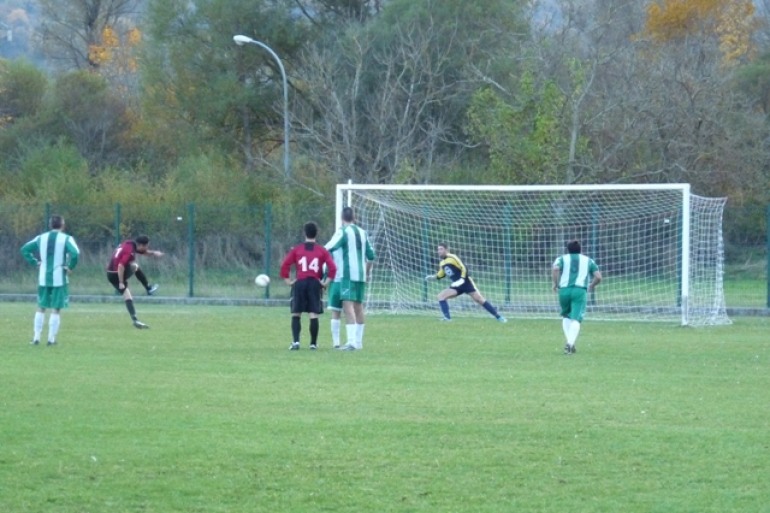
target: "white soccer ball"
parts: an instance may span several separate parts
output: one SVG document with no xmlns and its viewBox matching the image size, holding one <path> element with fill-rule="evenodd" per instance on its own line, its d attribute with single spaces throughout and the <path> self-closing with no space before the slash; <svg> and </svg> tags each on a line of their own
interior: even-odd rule
<svg viewBox="0 0 770 513">
<path fill-rule="evenodd" d="M 270 282 L 270 277 L 265 274 L 260 274 L 254 280 L 256 285 L 262 287 L 266 287 L 268 286 Z"/>
</svg>

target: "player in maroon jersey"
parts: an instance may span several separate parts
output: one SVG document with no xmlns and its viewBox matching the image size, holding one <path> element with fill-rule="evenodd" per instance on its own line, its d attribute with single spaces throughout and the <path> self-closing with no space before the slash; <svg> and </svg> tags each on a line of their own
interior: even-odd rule
<svg viewBox="0 0 770 513">
<path fill-rule="evenodd" d="M 132 296 L 126 281 L 134 274 L 145 288 L 148 295 L 153 295 L 158 288 L 157 284 L 150 285 L 145 275 L 136 261 L 137 254 L 159 257 L 163 256 L 163 252 L 149 249 L 149 237 L 142 235 L 133 240 L 126 240 L 117 247 L 113 253 L 107 268 L 107 279 L 118 292 L 122 294 L 129 314 L 135 327 L 141 329 L 149 328 L 149 326 L 141 322 L 137 318 Z"/>
<path fill-rule="evenodd" d="M 291 308 L 292 318 L 291 325 L 293 340 L 290 350 L 300 350 L 301 314 L 305 312 L 309 313 L 310 320 L 311 350 L 317 349 L 317 338 L 319 330 L 318 315 L 323 313 L 322 296 L 322 290 L 335 276 L 337 269 L 336 265 L 331 255 L 323 246 L 316 243 L 318 228 L 314 222 L 309 222 L 304 225 L 305 242 L 294 247 L 288 252 L 281 265 L 280 276 L 292 287 Z M 290 278 L 291 266 L 295 266 L 295 278 Z M 327 276 L 323 278 L 323 267 L 325 263 L 327 267 Z"/>
</svg>

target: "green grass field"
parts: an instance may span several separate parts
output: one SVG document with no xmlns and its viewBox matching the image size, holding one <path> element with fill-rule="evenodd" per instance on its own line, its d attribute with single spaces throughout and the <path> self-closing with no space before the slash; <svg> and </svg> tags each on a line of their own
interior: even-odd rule
<svg viewBox="0 0 770 513">
<path fill-rule="evenodd" d="M 575 356 L 563 356 L 560 320 L 499 322 L 459 316 L 450 324 L 429 317 L 370 316 L 362 352 L 331 351 L 327 315 L 321 321 L 321 350 L 289 352 L 289 316 L 285 308 L 170 306 L 137 302 L 140 318 L 153 329 L 133 330 L 122 304 L 76 304 L 64 312 L 58 347 L 29 346 L 34 304 L 0 303 L 0 378 L 3 390 L 0 429 L 0 511 L 9 513 L 328 512 L 759 512 L 770 512 L 770 487 L 767 483 L 770 454 L 770 351 L 767 318 L 736 318 L 732 326 L 696 329 L 653 323 L 585 323 Z M 307 320 L 303 318 L 303 344 L 307 345 Z"/>
</svg>

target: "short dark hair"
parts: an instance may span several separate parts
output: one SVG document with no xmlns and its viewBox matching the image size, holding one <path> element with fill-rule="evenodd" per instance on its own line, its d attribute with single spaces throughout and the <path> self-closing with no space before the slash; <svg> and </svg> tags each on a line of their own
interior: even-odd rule
<svg viewBox="0 0 770 513">
<path fill-rule="evenodd" d="M 52 215 L 49 220 L 49 225 L 50 229 L 61 229 L 64 225 L 64 218 L 60 215 Z"/>
<path fill-rule="evenodd" d="M 581 251 L 581 246 L 579 241 L 577 240 L 571 240 L 573 241 L 569 241 L 567 245 L 567 249 L 570 254 L 579 254 Z"/>
<path fill-rule="evenodd" d="M 136 244 L 141 245 L 148 245 L 150 240 L 148 236 L 146 235 L 141 235 L 137 237 L 136 236 L 135 242 Z"/>
<path fill-rule="evenodd" d="M 318 229 L 316 222 L 307 222 L 304 226 L 304 232 L 306 237 L 310 239 L 314 239 L 317 237 Z"/>
<path fill-rule="evenodd" d="M 353 207 L 343 207 L 341 217 L 344 222 L 348 222 L 351 223 L 355 220 L 354 212 L 352 208 Z"/>
<path fill-rule="evenodd" d="M 436 245 L 439 247 L 442 247 L 448 250 L 449 250 L 449 246 L 448 243 L 444 242 L 440 242 Z"/>
</svg>

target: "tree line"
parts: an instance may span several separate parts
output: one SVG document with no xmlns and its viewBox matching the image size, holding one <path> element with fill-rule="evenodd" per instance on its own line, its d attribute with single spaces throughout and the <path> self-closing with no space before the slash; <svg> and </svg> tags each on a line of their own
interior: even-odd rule
<svg viewBox="0 0 770 513">
<path fill-rule="evenodd" d="M 484 184 L 661 183 L 690 182 L 696 194 L 729 197 L 724 228 L 727 240 L 737 247 L 762 244 L 766 232 L 765 207 L 770 203 L 769 138 L 770 59 L 766 5 L 762 2 L 702 0 L 474 0 L 89 0 L 67 3 L 39 0 L 37 48 L 50 68 L 19 58 L 0 62 L 0 201 L 8 203 L 57 202 L 158 203 L 219 202 L 235 205 L 331 201 L 334 183 L 461 183 Z M 279 56 L 288 76 L 291 166 L 288 175 L 283 167 L 284 115 L 282 83 L 277 62 L 261 47 L 234 45 L 238 33 L 267 44 Z"/>
</svg>

